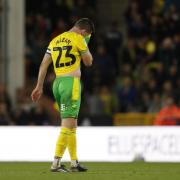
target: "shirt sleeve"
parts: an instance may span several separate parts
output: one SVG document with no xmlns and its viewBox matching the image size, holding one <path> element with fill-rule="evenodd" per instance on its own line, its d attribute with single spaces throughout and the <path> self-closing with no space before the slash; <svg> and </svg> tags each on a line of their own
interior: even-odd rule
<svg viewBox="0 0 180 180">
<path fill-rule="evenodd" d="M 88 47 L 86 42 L 84 38 L 82 36 L 78 36 L 77 43 L 77 47 L 81 55 L 82 54 L 83 54 L 87 52 L 88 51 Z"/>
<path fill-rule="evenodd" d="M 50 42 L 48 47 L 47 48 L 46 53 L 51 55 L 52 49 L 52 43 Z"/>
</svg>

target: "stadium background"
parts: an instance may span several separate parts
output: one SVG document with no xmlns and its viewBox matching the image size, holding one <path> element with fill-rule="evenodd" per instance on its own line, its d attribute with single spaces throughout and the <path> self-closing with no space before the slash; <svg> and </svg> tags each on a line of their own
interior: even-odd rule
<svg viewBox="0 0 180 180">
<path fill-rule="evenodd" d="M 0 161 L 10 161 L 10 162 L 0 162 L 0 179 L 4 180 L 9 179 L 54 179 L 61 177 L 61 179 L 117 179 L 157 179 L 162 180 L 179 179 L 179 163 L 171 164 L 166 162 L 180 162 L 180 133 L 179 129 L 180 115 L 180 62 L 180 1 L 174 0 L 95 0 L 0 0 Z M 94 21 L 96 29 L 89 46 L 94 58 L 93 66 L 89 68 L 82 67 L 82 103 L 78 122 L 80 127 L 78 129 L 78 153 L 81 161 L 91 161 L 85 163 L 89 169 L 88 173 L 65 176 L 61 175 L 53 175 L 48 172 L 53 155 L 56 138 L 59 132 L 59 116 L 51 90 L 52 83 L 55 76 L 51 66 L 47 76 L 44 88 L 44 94 L 39 103 L 32 103 L 30 96 L 32 89 L 35 85 L 39 66 L 50 40 L 58 34 L 69 29 L 79 17 L 89 17 Z M 35 162 L 29 163 L 23 161 L 49 161 L 40 163 Z M 165 162 L 163 164 L 143 163 L 144 162 Z M 141 163 L 131 163 L 133 161 L 141 161 Z M 65 160 L 70 160 L 66 153 Z M 105 163 L 104 161 L 113 162 L 119 163 Z M 167 125 L 162 127 L 153 125 Z M 131 162 L 126 164 L 119 162 Z M 12 161 L 22 161 L 17 163 Z M 102 163 L 93 163 L 97 161 Z"/>
<path fill-rule="evenodd" d="M 130 119 L 128 114 L 124 114 L 125 118 L 115 115 L 118 113 L 135 113 L 136 119 L 142 119 L 142 125 L 146 116 L 142 118 L 142 113 L 149 113 L 154 114 L 158 112 L 163 104 L 167 97 L 171 96 L 179 106 L 179 89 L 180 84 L 179 73 L 179 61 L 180 55 L 178 50 L 180 41 L 179 30 L 179 15 L 178 11 L 179 5 L 179 1 L 165 1 L 161 0 L 153 1 L 120 1 L 112 3 L 108 2 L 104 4 L 100 1 L 71 0 L 67 1 L 50 1 L 45 0 L 36 2 L 28 0 L 26 2 L 22 1 L 17 1 L 22 6 L 15 5 L 10 1 L 1 1 L 1 93 L 1 111 L 2 117 L 1 124 L 34 125 L 56 125 L 58 123 L 58 114 L 53 105 L 54 101 L 51 90 L 52 81 L 54 77 L 54 73 L 50 70 L 45 84 L 44 93 L 45 95 L 41 102 L 34 107 L 30 100 L 29 95 L 37 76 L 39 66 L 49 41 L 55 36 L 71 27 L 74 22 L 80 17 L 89 17 L 96 23 L 96 32 L 92 40 L 90 45 L 94 58 L 94 66 L 90 69 L 82 68 L 83 99 L 79 119 L 79 124 L 100 125 L 115 125 L 121 123 L 121 119 Z M 16 18 L 17 12 L 7 12 L 11 3 L 15 10 L 13 11 L 20 11 Z M 147 122 L 153 125 L 154 115 Z M 15 28 L 12 23 L 19 23 L 19 27 Z M 131 123 L 141 123 L 135 121 Z M 15 58 L 24 58 L 19 60 Z M 18 34 L 19 30 L 22 34 Z"/>
<path fill-rule="evenodd" d="M 53 1 L 43 0 L 36 1 L 28 0 L 1 0 L 0 7 L 1 41 L 0 52 L 0 125 L 38 126 L 59 125 L 59 114 L 51 91 L 54 74 L 52 67 L 49 69 L 44 88 L 44 95 L 38 104 L 32 103 L 30 96 L 31 91 L 35 84 L 40 63 L 50 40 L 57 35 L 69 29 L 78 18 L 83 17 L 89 17 L 94 21 L 96 28 L 96 32 L 92 37 L 90 44 L 90 48 L 94 57 L 93 68 L 88 68 L 82 67 L 82 103 L 78 122 L 80 126 L 122 126 L 126 125 L 131 126 L 136 125 L 140 126 L 147 125 L 180 125 L 180 112 L 179 108 L 180 102 L 180 68 L 179 64 L 180 56 L 179 50 L 180 46 L 180 16 L 179 11 L 180 5 L 179 1 L 173 0 L 156 0 L 152 1 L 134 0 L 127 1 L 123 0 L 107 2 L 91 0 L 51 0 Z M 170 107 L 166 114 L 160 116 L 166 116 L 164 122 L 160 122 L 157 115 L 162 109 Z"/>
<path fill-rule="evenodd" d="M 119 125 L 154 125 L 155 115 L 164 105 L 167 98 L 172 97 L 178 107 L 180 103 L 180 90 L 179 61 L 180 57 L 179 50 L 180 42 L 179 1 L 174 0 L 134 1 L 127 1 L 123 0 L 106 2 L 91 0 L 53 0 L 50 2 L 47 0 L 34 1 L 30 0 L 18 0 L 16 3 L 12 0 L 1 0 L 0 13 L 1 21 L 1 45 L 0 52 L 1 62 L 0 67 L 1 71 L 0 82 L 0 107 L 1 125 L 55 125 L 59 124 L 59 115 L 54 106 L 54 99 L 51 90 L 52 82 L 54 78 L 54 74 L 51 67 L 47 76 L 44 88 L 44 95 L 41 101 L 36 105 L 31 102 L 30 97 L 30 92 L 34 86 L 38 71 L 39 66 L 49 41 L 58 34 L 69 29 L 78 18 L 83 17 L 89 17 L 94 21 L 96 28 L 96 32 L 91 41 L 90 46 L 94 59 L 93 68 L 82 68 L 82 84 L 83 88 L 82 97 L 82 102 L 79 120 L 80 125 L 106 126 Z"/>
</svg>

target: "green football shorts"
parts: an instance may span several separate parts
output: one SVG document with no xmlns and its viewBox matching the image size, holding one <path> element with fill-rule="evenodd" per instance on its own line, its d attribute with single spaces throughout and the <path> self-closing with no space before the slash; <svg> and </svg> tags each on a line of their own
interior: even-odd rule
<svg viewBox="0 0 180 180">
<path fill-rule="evenodd" d="M 81 97 L 81 88 L 80 79 L 75 77 L 68 76 L 66 77 L 58 77 L 54 80 L 53 85 L 53 93 L 57 103 L 58 104 L 61 116 L 62 119 L 67 118 L 73 118 L 77 119 L 78 117 L 80 107 Z"/>
</svg>

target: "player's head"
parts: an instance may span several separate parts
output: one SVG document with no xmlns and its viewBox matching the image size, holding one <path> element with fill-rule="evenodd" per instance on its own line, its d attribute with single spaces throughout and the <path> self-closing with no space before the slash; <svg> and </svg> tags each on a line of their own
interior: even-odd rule
<svg viewBox="0 0 180 180">
<path fill-rule="evenodd" d="M 80 29 L 81 34 L 84 36 L 86 36 L 90 34 L 95 32 L 94 24 L 93 23 L 90 19 L 86 18 L 82 18 L 80 19 L 76 22 L 74 26 Z"/>
</svg>

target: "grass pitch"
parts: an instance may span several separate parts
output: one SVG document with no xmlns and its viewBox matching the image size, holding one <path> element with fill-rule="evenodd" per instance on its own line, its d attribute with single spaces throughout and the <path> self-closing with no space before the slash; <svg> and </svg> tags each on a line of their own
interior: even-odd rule
<svg viewBox="0 0 180 180">
<path fill-rule="evenodd" d="M 0 180 L 180 180 L 180 163 L 146 163 L 142 162 L 132 163 L 81 163 L 89 168 L 88 172 L 74 173 L 68 173 L 64 174 L 60 173 L 53 173 L 49 171 L 51 163 L 24 162 L 0 162 Z"/>
</svg>

